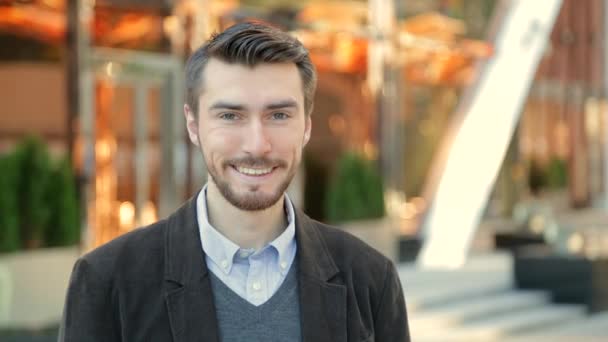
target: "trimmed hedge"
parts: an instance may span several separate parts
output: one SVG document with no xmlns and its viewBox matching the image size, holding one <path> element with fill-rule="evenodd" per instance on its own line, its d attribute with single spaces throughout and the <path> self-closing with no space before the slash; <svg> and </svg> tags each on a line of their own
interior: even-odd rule
<svg viewBox="0 0 608 342">
<path fill-rule="evenodd" d="M 51 177 L 53 181 L 49 186 L 47 193 L 48 203 L 51 213 L 45 232 L 45 245 L 50 247 L 74 245 L 79 243 L 80 239 L 80 218 L 78 198 L 74 175 L 69 160 L 65 159 L 59 161 L 52 171 Z"/>
<path fill-rule="evenodd" d="M 12 154 L 0 156 L 0 252 L 12 252 L 21 248 L 21 242 L 19 224 L 19 207 L 16 199 L 18 195 L 17 178 L 18 180 L 18 165 L 16 156 Z"/>
<path fill-rule="evenodd" d="M 47 202 L 48 189 L 51 182 L 51 161 L 47 147 L 41 139 L 33 136 L 29 136 L 22 141 L 16 148 L 16 155 L 18 166 L 18 202 L 20 218 L 21 238 L 27 249 L 41 246 L 44 236 L 44 231 L 49 220 L 51 211 Z"/>
<path fill-rule="evenodd" d="M 0 156 L 0 252 L 12 252 L 22 248 L 31 248 L 73 245 L 78 243 L 80 239 L 80 211 L 74 174 L 68 160 L 52 161 L 46 144 L 39 138 L 31 136 L 26 138 L 10 153 Z"/>
<path fill-rule="evenodd" d="M 382 180 L 377 170 L 371 161 L 367 160 L 360 154 L 353 152 L 348 152 L 338 161 L 337 171 L 330 184 L 327 196 L 326 209 L 326 216 L 329 221 L 335 223 L 344 222 L 354 220 L 380 218 L 385 215 L 385 209 Z"/>
</svg>

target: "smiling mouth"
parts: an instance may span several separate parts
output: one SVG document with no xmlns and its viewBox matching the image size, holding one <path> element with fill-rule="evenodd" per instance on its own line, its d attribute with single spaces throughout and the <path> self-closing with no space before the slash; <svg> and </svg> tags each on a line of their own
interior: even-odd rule
<svg viewBox="0 0 608 342">
<path fill-rule="evenodd" d="M 261 176 L 266 175 L 272 172 L 274 168 L 273 167 L 267 168 L 250 168 L 237 166 L 233 166 L 233 168 L 237 170 L 240 173 L 249 176 Z"/>
</svg>

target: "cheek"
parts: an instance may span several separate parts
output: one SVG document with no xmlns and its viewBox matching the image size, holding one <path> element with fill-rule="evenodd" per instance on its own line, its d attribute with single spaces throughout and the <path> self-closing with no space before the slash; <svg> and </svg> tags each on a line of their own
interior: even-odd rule
<svg viewBox="0 0 608 342">
<path fill-rule="evenodd" d="M 229 134 L 225 132 L 217 131 L 211 131 L 209 132 L 204 132 L 201 136 L 202 149 L 207 158 L 208 158 L 213 162 L 220 160 L 232 158 L 237 154 L 239 145 L 240 147 L 240 139 L 238 134 Z"/>
<path fill-rule="evenodd" d="M 303 146 L 303 135 L 296 134 L 290 133 L 292 134 L 282 134 L 276 137 L 273 145 L 274 147 L 274 151 L 282 156 L 295 159 L 299 157 L 301 153 Z"/>
</svg>

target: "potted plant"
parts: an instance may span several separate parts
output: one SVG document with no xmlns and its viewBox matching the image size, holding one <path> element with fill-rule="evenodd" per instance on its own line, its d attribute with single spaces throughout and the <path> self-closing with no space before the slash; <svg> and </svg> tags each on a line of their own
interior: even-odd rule
<svg viewBox="0 0 608 342">
<path fill-rule="evenodd" d="M 0 253 L 13 252 L 21 248 L 21 242 L 19 226 L 18 203 L 17 198 L 18 194 L 16 181 L 18 168 L 17 159 L 13 153 L 0 156 Z"/>
<path fill-rule="evenodd" d="M 70 164 L 67 159 L 61 159 L 55 166 L 51 172 L 51 180 L 47 192 L 47 202 L 51 210 L 45 231 L 45 245 L 49 247 L 53 247 L 77 245 L 80 240 L 80 220 L 79 205 L 76 190 L 75 178 Z"/>
<path fill-rule="evenodd" d="M 567 163 L 565 160 L 556 157 L 551 159 L 551 160 L 546 167 L 545 171 L 546 185 L 551 189 L 557 189 L 566 188 L 568 180 Z"/>
<path fill-rule="evenodd" d="M 397 235 L 391 222 L 386 218 L 383 188 L 382 180 L 375 166 L 372 162 L 359 153 L 349 152 L 342 156 L 337 165 L 337 169 L 330 183 L 326 199 L 326 217 L 328 221 L 341 227 L 366 242 L 379 251 L 383 253 L 392 260 L 396 260 L 397 240 Z"/>
<path fill-rule="evenodd" d="M 382 181 L 375 168 L 370 161 L 365 159 L 362 155 L 354 152 L 347 152 L 339 161 L 337 167 L 337 171 L 332 180 L 327 197 L 327 206 L 326 211 L 328 220 L 335 223 L 357 220 L 382 218 L 385 214 L 385 210 Z"/>
<path fill-rule="evenodd" d="M 18 189 L 21 235 L 22 240 L 26 248 L 34 248 L 41 247 L 43 243 L 44 233 L 44 229 L 48 223 L 50 213 L 50 209 L 47 202 L 47 189 L 51 181 L 50 172 L 50 157 L 45 144 L 37 137 L 29 136 L 16 148 L 16 157 L 18 161 L 18 176 L 17 183 Z"/>
</svg>

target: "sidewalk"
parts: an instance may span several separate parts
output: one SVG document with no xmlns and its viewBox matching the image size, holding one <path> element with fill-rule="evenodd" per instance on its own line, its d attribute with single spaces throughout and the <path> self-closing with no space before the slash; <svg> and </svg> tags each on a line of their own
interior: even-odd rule
<svg viewBox="0 0 608 342">
<path fill-rule="evenodd" d="M 56 342 L 58 337 L 58 327 L 52 327 L 54 328 L 45 329 L 41 331 L 31 332 L 33 331 L 0 331 L 0 341 L 5 342 Z"/>
</svg>

